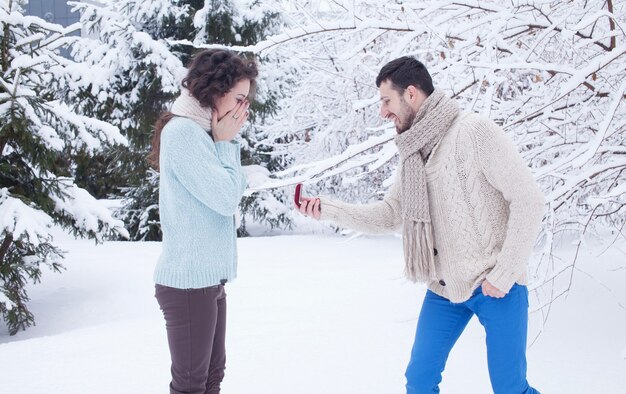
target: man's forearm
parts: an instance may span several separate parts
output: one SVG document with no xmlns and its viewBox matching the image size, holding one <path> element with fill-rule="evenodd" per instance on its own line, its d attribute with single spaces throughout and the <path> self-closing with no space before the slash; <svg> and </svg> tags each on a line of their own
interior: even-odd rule
<svg viewBox="0 0 626 394">
<path fill-rule="evenodd" d="M 400 230 L 402 222 L 398 200 L 387 199 L 373 204 L 349 204 L 321 197 L 321 220 L 329 220 L 342 227 L 348 228 L 365 233 L 376 234 L 388 233 Z"/>
</svg>

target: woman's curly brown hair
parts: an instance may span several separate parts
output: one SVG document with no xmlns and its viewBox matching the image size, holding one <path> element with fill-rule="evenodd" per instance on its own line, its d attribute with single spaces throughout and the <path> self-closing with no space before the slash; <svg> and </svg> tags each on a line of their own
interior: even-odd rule
<svg viewBox="0 0 626 394">
<path fill-rule="evenodd" d="M 237 82 L 247 79 L 251 82 L 250 92 L 254 92 L 254 82 L 258 74 L 256 63 L 253 61 L 245 59 L 228 50 L 216 49 L 202 51 L 196 55 L 191 62 L 187 76 L 183 79 L 182 86 L 189 90 L 192 95 L 198 100 L 203 107 L 215 108 L 215 100 L 229 92 Z"/>
<path fill-rule="evenodd" d="M 222 49 L 207 49 L 196 54 L 188 67 L 188 72 L 181 85 L 188 90 L 192 96 L 198 100 L 203 107 L 215 109 L 216 100 L 225 95 L 241 80 L 249 80 L 251 85 L 250 90 L 252 96 L 255 90 L 255 80 L 258 75 L 256 61 L 239 56 L 233 51 Z M 159 169 L 160 136 L 163 128 L 173 117 L 172 112 L 164 112 L 155 123 L 155 129 L 152 141 L 152 147 L 148 159 L 149 164 L 158 171 Z"/>
</svg>

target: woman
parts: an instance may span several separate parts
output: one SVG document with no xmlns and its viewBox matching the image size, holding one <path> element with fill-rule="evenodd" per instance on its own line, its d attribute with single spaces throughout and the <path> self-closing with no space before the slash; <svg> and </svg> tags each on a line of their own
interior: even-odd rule
<svg viewBox="0 0 626 394">
<path fill-rule="evenodd" d="M 219 393 L 225 367 L 225 345 L 226 299 L 224 284 L 236 277 L 237 259 L 234 216 L 247 183 L 241 167 L 239 144 L 233 140 L 248 117 L 248 95 L 258 73 L 255 63 L 226 50 L 205 50 L 195 56 L 182 83 L 183 89 L 169 113 L 162 115 L 156 125 L 150 161 L 160 172 L 159 204 L 163 236 L 162 251 L 154 273 L 156 291 L 155 295 L 165 318 L 171 358 L 171 374 L 170 393 Z"/>
</svg>

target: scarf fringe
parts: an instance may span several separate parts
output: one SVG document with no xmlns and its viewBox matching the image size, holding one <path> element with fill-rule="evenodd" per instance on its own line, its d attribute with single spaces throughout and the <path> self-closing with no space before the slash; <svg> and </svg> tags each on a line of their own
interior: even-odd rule
<svg viewBox="0 0 626 394">
<path fill-rule="evenodd" d="M 405 269 L 404 273 L 407 279 L 413 282 L 426 282 L 433 281 L 437 279 L 434 257 L 434 242 L 431 222 L 411 221 L 405 221 L 403 232 L 403 243 L 405 259 Z"/>
<path fill-rule="evenodd" d="M 429 156 L 448 130 L 459 112 L 458 104 L 454 100 L 447 97 L 443 91 L 436 89 L 424 102 L 416 115 L 411 127 L 394 138 L 399 151 L 402 169 L 400 173 L 402 214 L 404 223 L 403 237 L 405 260 L 405 274 L 408 279 L 414 282 L 426 282 L 437 280 L 434 255 L 434 241 L 428 197 L 427 179 L 424 158 Z"/>
</svg>

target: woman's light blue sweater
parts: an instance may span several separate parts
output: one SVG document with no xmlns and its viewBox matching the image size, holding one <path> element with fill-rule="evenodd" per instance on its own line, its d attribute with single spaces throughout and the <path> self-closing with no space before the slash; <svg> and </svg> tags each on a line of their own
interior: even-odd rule
<svg viewBox="0 0 626 394">
<path fill-rule="evenodd" d="M 154 273 L 154 280 L 157 284 L 181 289 L 206 287 L 219 284 L 222 279 L 231 280 L 236 277 L 237 263 L 236 234 L 234 216 L 247 183 L 241 167 L 239 143 L 233 142 L 214 142 L 208 133 L 194 121 L 183 117 L 173 117 L 162 130 L 160 145 L 160 179 L 159 202 L 161 225 L 163 234 L 162 251 Z"/>
</svg>

